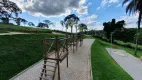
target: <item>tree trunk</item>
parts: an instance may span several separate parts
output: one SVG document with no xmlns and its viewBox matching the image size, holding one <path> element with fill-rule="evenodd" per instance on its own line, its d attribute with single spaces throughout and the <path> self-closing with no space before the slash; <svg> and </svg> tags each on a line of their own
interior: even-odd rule
<svg viewBox="0 0 142 80">
<path fill-rule="evenodd" d="M 73 27 L 71 25 L 71 32 L 72 34 L 72 29 Z"/>
<path fill-rule="evenodd" d="M 65 26 L 62 26 L 62 32 L 64 27 Z"/>
<path fill-rule="evenodd" d="M 77 32 L 77 26 L 76 28 L 76 34 Z"/>
<path fill-rule="evenodd" d="M 138 36 L 140 28 L 141 19 L 142 13 L 142 11 L 140 11 L 138 21 L 138 29 L 136 35 L 136 44 L 135 51 L 134 55 L 137 56 L 137 52 L 138 44 Z"/>
</svg>

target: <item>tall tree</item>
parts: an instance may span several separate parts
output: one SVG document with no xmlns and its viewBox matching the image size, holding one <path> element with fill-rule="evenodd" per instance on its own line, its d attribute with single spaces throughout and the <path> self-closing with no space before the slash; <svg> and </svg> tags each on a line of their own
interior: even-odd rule
<svg viewBox="0 0 142 80">
<path fill-rule="evenodd" d="M 124 28 L 125 22 L 124 20 L 116 22 L 115 18 L 114 20 L 113 18 L 111 22 L 105 22 L 103 23 L 104 29 L 103 30 L 105 31 L 107 39 L 111 39 L 110 38 L 111 33 L 117 29 L 122 30 L 120 29 Z"/>
<path fill-rule="evenodd" d="M 17 4 L 13 2 L 8 0 L 1 0 L 0 5 L 0 16 L 2 17 L 0 17 L 3 22 L 8 24 L 9 23 L 9 19 L 14 17 L 11 16 L 13 15 L 11 14 L 15 14 L 15 17 L 18 17 L 18 14 L 22 12 L 22 10 L 16 5 Z M 15 19 L 14 18 L 14 20 L 15 20 Z"/>
<path fill-rule="evenodd" d="M 24 25 L 24 26 L 29 22 L 25 19 L 23 19 L 22 22 Z"/>
<path fill-rule="evenodd" d="M 14 19 L 17 25 L 20 26 L 21 24 L 21 22 L 26 23 L 27 21 L 25 19 L 21 18 L 16 18 Z"/>
<path fill-rule="evenodd" d="M 73 27 L 77 22 L 78 24 L 79 18 L 74 14 L 73 14 L 66 16 L 64 19 L 64 21 L 66 26 L 70 26 L 71 30 L 71 34 L 73 31 L 72 32 L 73 28 Z"/>
<path fill-rule="evenodd" d="M 50 27 L 46 24 L 41 22 L 40 22 L 37 27 L 42 28 L 46 28 L 44 27 L 48 28 Z"/>
<path fill-rule="evenodd" d="M 52 22 L 48 20 L 44 20 L 43 22 L 44 22 L 45 27 L 49 28 L 50 25 L 54 25 L 53 24 Z"/>
<path fill-rule="evenodd" d="M 80 32 L 84 32 L 83 31 L 88 29 L 86 24 L 82 23 L 81 23 L 78 25 Z"/>
<path fill-rule="evenodd" d="M 137 55 L 138 39 L 138 35 L 140 31 L 140 25 L 142 17 L 142 0 L 130 0 L 132 1 L 128 0 L 124 0 L 122 4 L 123 5 L 129 2 L 128 6 L 126 8 L 126 13 L 133 14 L 134 13 L 138 13 L 139 14 L 138 21 L 138 29 L 136 35 L 136 42 L 135 53 L 133 54 Z"/>
<path fill-rule="evenodd" d="M 62 32 L 65 25 L 65 23 L 62 19 L 60 22 L 60 23 L 62 27 Z"/>
<path fill-rule="evenodd" d="M 28 22 L 28 25 L 30 26 L 34 26 L 36 25 L 32 22 Z"/>
</svg>

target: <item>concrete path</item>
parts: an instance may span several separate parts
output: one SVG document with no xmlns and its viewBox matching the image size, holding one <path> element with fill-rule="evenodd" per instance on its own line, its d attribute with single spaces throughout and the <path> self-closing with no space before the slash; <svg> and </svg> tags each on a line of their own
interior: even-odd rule
<svg viewBox="0 0 142 80">
<path fill-rule="evenodd" d="M 125 71 L 135 80 L 142 80 L 142 61 L 141 61 L 137 58 L 128 53 L 123 50 L 114 49 L 108 48 L 105 49 L 108 51 L 108 52 L 112 57 Z"/>
<path fill-rule="evenodd" d="M 10 32 L 8 33 L 0 33 L 0 35 L 10 35 L 21 34 L 30 34 L 28 33 L 17 32 Z"/>
<path fill-rule="evenodd" d="M 61 78 L 61 80 L 90 80 L 92 79 L 91 74 L 91 68 L 90 53 L 91 44 L 94 42 L 94 39 L 85 39 L 84 38 L 82 47 L 79 47 L 78 50 L 79 51 L 77 51 L 73 54 L 72 50 L 68 49 L 70 50 L 69 53 L 69 66 L 67 69 L 66 64 L 66 59 L 60 64 Z M 12 80 L 39 80 L 41 70 L 43 62 L 43 60 L 40 61 L 34 65 L 30 67 L 24 71 L 20 73 L 16 76 L 11 79 Z M 55 80 L 58 80 L 57 77 L 58 76 L 55 76 Z"/>
</svg>

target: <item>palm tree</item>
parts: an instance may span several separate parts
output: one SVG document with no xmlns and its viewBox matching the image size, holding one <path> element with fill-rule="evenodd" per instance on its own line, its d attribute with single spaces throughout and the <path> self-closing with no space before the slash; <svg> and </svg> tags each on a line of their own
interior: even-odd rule
<svg viewBox="0 0 142 80">
<path fill-rule="evenodd" d="M 28 25 L 30 26 L 34 26 L 36 25 L 32 22 L 28 22 Z"/>
<path fill-rule="evenodd" d="M 73 14 L 66 16 L 64 19 L 64 21 L 66 26 L 70 26 L 71 28 L 71 34 L 72 32 L 73 26 L 78 23 L 79 19 L 75 14 Z"/>
<path fill-rule="evenodd" d="M 60 23 L 62 27 L 62 32 L 65 25 L 65 23 L 62 19 L 60 22 Z"/>
<path fill-rule="evenodd" d="M 137 13 L 139 14 L 138 21 L 138 29 L 136 35 L 136 44 L 134 56 L 135 55 L 137 54 L 138 40 L 138 36 L 140 29 L 140 25 L 142 17 L 142 0 L 130 0 L 132 1 L 128 0 L 124 0 L 122 4 L 123 5 L 127 3 L 128 2 L 130 2 L 127 7 L 126 9 L 126 13 L 130 12 L 128 13 L 131 14 L 138 12 Z"/>
</svg>

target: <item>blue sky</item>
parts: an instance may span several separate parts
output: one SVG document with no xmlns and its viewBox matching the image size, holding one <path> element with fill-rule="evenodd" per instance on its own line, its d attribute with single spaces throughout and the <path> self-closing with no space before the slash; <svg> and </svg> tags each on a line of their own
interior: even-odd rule
<svg viewBox="0 0 142 80">
<path fill-rule="evenodd" d="M 66 16 L 73 13 L 74 14 L 75 14 L 80 17 L 80 22 L 78 23 L 83 23 L 87 24 L 88 28 L 91 29 L 103 29 L 103 22 L 112 21 L 110 20 L 114 18 L 118 21 L 119 20 L 125 20 L 127 25 L 125 27 L 127 28 L 136 27 L 136 23 L 138 15 L 139 14 L 135 14 L 130 16 L 125 12 L 126 7 L 128 4 L 129 3 L 125 4 L 122 8 L 122 4 L 123 0 L 10 0 L 16 3 L 22 9 L 23 13 L 19 15 L 21 16 L 20 17 L 24 18 L 29 21 L 34 23 L 37 25 L 38 22 L 47 19 L 53 22 L 56 25 L 49 27 L 52 29 L 57 29 L 62 30 L 62 28 L 60 24 L 60 20 L 63 20 L 65 16 Z"/>
</svg>

